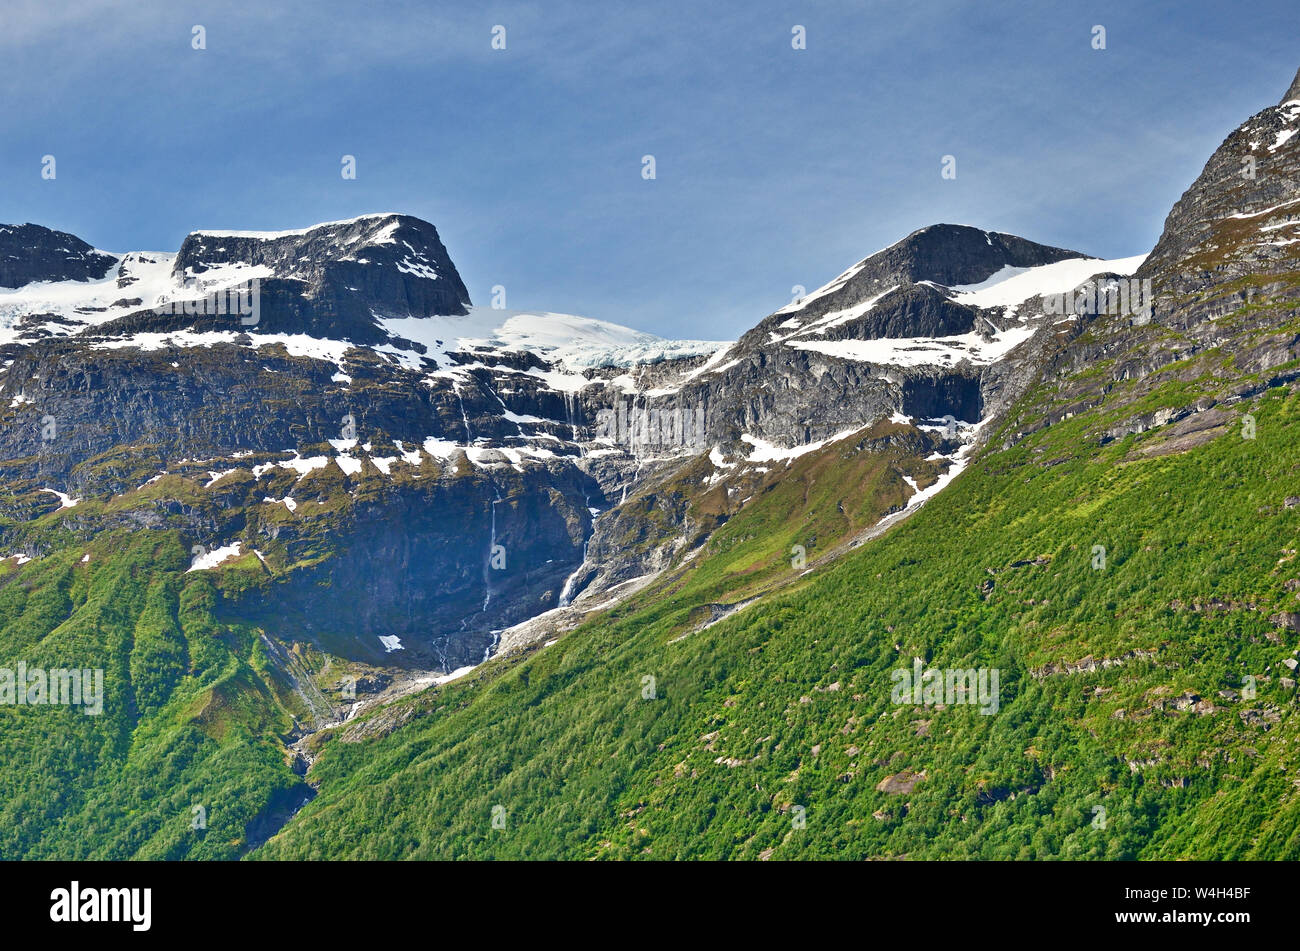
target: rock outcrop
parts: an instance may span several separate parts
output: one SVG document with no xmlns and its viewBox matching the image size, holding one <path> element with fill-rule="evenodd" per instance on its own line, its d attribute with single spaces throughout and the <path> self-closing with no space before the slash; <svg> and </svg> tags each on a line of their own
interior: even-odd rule
<svg viewBox="0 0 1300 951">
<path fill-rule="evenodd" d="M 70 234 L 29 223 L 21 225 L 0 225 L 0 287 L 17 288 L 33 282 L 83 281 L 103 279 L 116 262 L 115 256 L 93 249 L 88 243 Z"/>
</svg>

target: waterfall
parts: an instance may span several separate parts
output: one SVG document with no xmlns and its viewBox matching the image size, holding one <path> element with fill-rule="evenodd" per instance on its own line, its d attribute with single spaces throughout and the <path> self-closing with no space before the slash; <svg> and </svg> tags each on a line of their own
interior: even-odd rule
<svg viewBox="0 0 1300 951">
<path fill-rule="evenodd" d="M 488 610 L 492 594 L 491 586 L 492 559 L 496 545 L 496 517 L 495 510 L 498 503 L 503 500 L 494 481 L 492 484 L 495 497 L 490 506 L 491 513 L 489 547 L 484 569 L 485 598 L 482 609 L 484 613 Z"/>
<path fill-rule="evenodd" d="M 585 566 L 591 539 L 594 534 L 594 528 L 592 533 L 584 543 L 582 560 L 576 570 L 568 576 L 564 584 L 559 600 L 558 607 L 566 607 L 572 602 L 577 579 Z"/>
<path fill-rule="evenodd" d="M 468 418 L 461 395 L 459 381 L 453 381 L 453 390 L 457 398 L 461 413 L 466 433 L 466 440 L 465 445 L 468 446 L 473 443 L 473 439 Z"/>
<path fill-rule="evenodd" d="M 640 455 L 638 448 L 638 437 L 644 437 L 641 414 L 637 409 L 637 395 L 633 395 L 632 401 L 629 413 L 629 445 L 632 456 L 639 461 Z"/>
</svg>

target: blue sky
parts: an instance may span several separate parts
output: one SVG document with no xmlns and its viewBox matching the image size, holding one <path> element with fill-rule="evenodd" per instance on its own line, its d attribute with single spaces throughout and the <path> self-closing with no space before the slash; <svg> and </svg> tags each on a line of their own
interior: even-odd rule
<svg viewBox="0 0 1300 951">
<path fill-rule="evenodd" d="M 731 339 L 789 300 L 794 284 L 811 288 L 918 227 L 942 221 L 972 224 L 1111 258 L 1149 251 L 1169 209 L 1232 127 L 1281 96 L 1300 64 L 1300 6 L 1293 0 L 1260 0 L 1249 5 L 1197 2 L 935 2 L 557 3 L 293 3 L 131 2 L 7 0 L 0 18 L 4 115 L 0 140 L 0 222 L 31 221 L 70 231 L 107 250 L 174 250 L 196 228 L 285 229 L 377 211 L 403 211 L 435 222 L 476 303 L 487 304 L 493 284 L 507 288 L 507 306 L 585 314 L 676 337 Z M 57 159 L 57 179 L 42 181 L 39 162 L 48 153 Z M 356 156 L 357 179 L 339 175 L 344 154 Z M 205 26 L 207 50 L 190 48 L 195 24 Z M 656 180 L 641 178 L 644 154 L 656 156 Z M 492 27 L 506 27 L 506 50 L 491 49 Z M 940 177 L 944 155 L 957 158 L 956 180 Z M 1093 25 L 1106 27 L 1106 50 L 1091 48 Z M 807 49 L 790 47 L 795 24 L 806 28 Z"/>
</svg>

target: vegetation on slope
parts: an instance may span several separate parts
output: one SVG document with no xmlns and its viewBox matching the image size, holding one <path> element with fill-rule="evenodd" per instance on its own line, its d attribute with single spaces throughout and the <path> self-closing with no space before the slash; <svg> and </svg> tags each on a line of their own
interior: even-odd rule
<svg viewBox="0 0 1300 951">
<path fill-rule="evenodd" d="M 0 562 L 0 668 L 102 669 L 103 711 L 92 715 L 82 706 L 0 704 L 0 855 L 9 858 L 110 859 L 236 858 L 247 849 L 249 826 L 306 789 L 290 767 L 282 742 L 300 705 L 286 681 L 265 662 L 264 647 L 253 629 L 216 620 L 219 595 L 207 573 L 186 574 L 190 556 L 177 532 L 108 533 L 89 545 L 71 546 L 20 567 L 13 558 Z"/>
<path fill-rule="evenodd" d="M 1292 660 L 1296 652 L 1297 527 L 1297 397 L 1278 387 L 1252 404 L 1256 438 L 1244 439 L 1235 418 L 1184 451 L 1143 452 L 1165 439 L 1160 429 L 1098 445 L 1088 413 L 1041 430 L 1008 450 L 991 452 L 902 526 L 794 586 L 701 630 L 689 624 L 689 606 L 717 600 L 716 585 L 738 566 L 790 571 L 783 514 L 764 524 L 764 499 L 726 526 L 685 581 L 673 590 L 648 592 L 530 656 L 500 660 L 469 679 L 413 697 L 405 725 L 327 741 L 311 774 L 322 793 L 256 855 L 269 858 L 628 857 L 1296 858 L 1299 854 Z M 938 668 L 996 668 L 1000 674 L 999 709 L 893 703 L 891 674 L 916 658 Z"/>
</svg>

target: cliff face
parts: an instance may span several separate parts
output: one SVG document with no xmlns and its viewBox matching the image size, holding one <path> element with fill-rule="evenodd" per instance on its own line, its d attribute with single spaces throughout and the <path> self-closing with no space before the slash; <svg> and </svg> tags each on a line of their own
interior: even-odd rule
<svg viewBox="0 0 1300 951">
<path fill-rule="evenodd" d="M 398 316 L 465 315 L 471 299 L 433 225 L 406 215 L 380 215 L 293 232 L 194 232 L 185 239 L 173 263 L 172 278 L 178 282 L 202 281 L 205 275 L 233 266 L 267 270 L 273 277 L 272 296 L 262 314 L 267 332 L 309 332 L 316 336 L 362 343 L 380 343 L 386 336 L 376 327 L 373 315 Z"/>
<path fill-rule="evenodd" d="M 1037 356 L 1021 368 L 1003 367 L 1002 377 L 1030 370 L 1030 377 L 1051 381 L 1055 389 L 1050 402 L 1019 406 L 1009 441 L 1085 412 L 1108 398 L 1131 408 L 1096 426 L 1090 435 L 1101 443 L 1170 423 L 1171 439 L 1204 441 L 1220 433 L 1237 414 L 1229 409 L 1273 386 L 1296 379 L 1300 353 L 1295 318 L 1300 302 L 1300 135 L 1300 75 L 1277 105 L 1262 110 L 1230 133 L 1168 215 L 1160 239 L 1133 277 L 1149 284 L 1153 304 L 1149 316 L 1101 313 L 1080 316 L 1064 333 L 1037 341 Z M 1180 398 L 1169 389 L 1180 385 L 1195 395 Z"/>
<path fill-rule="evenodd" d="M 73 238 L 30 226 L 2 231 L 17 243 L 35 235 L 20 286 L 1 295 L 0 462 L 6 477 L 4 546 L 35 556 L 119 526 L 173 529 L 182 533 L 199 569 L 220 575 L 230 616 L 253 617 L 285 641 L 308 637 L 344 658 L 448 670 L 484 659 L 501 629 L 556 605 L 591 532 L 593 514 L 608 509 L 639 470 L 644 440 L 625 425 L 598 442 L 598 417 L 623 400 L 632 367 L 645 379 L 698 365 L 717 345 L 669 342 L 597 320 L 471 308 L 465 286 L 432 224 L 408 217 L 383 214 L 286 233 L 191 233 L 177 253 L 101 254 Z M 64 251 L 36 254 L 53 240 Z"/>
</svg>

